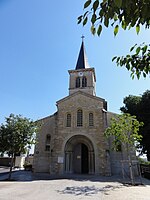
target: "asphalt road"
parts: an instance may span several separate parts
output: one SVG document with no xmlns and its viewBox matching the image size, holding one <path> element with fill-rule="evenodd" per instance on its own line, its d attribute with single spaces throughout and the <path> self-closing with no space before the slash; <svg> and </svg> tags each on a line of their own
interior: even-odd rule
<svg viewBox="0 0 150 200">
<path fill-rule="evenodd" d="M 53 177 L 48 174 L 33 174 L 29 171 L 16 171 L 12 173 L 12 179 L 17 181 L 4 181 L 8 176 L 4 169 L 0 176 L 0 200 L 39 200 L 43 199 L 48 200 L 121 200 L 150 200 L 150 180 L 143 179 L 143 185 L 132 186 L 128 184 L 122 184 L 120 177 L 111 177 L 89 176 L 91 175 L 85 176 L 75 176 L 57 177 L 53 176 Z M 6 174 L 1 175 L 5 172 Z"/>
</svg>

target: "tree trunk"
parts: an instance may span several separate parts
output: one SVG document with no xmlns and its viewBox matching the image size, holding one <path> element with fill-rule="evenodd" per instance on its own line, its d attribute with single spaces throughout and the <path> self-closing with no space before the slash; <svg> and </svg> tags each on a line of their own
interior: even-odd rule
<svg viewBox="0 0 150 200">
<path fill-rule="evenodd" d="M 130 145 L 128 143 L 127 145 L 127 152 L 129 164 L 129 170 L 130 174 L 131 184 L 134 185 L 135 184 L 134 181 L 134 177 L 132 164 L 131 155 L 130 156 L 131 152 L 131 148 L 132 149 Z"/>
<path fill-rule="evenodd" d="M 134 181 L 133 171 L 131 157 L 130 156 L 130 152 L 128 155 L 129 163 L 129 169 L 130 173 L 131 183 L 133 186 L 135 184 Z"/>
<path fill-rule="evenodd" d="M 14 163 L 14 154 L 12 154 L 10 166 L 10 169 L 8 179 L 9 181 L 11 178 L 13 165 Z"/>
</svg>

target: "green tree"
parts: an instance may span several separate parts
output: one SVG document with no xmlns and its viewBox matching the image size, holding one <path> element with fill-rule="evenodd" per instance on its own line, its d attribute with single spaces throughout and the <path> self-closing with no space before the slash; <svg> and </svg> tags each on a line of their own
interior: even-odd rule
<svg viewBox="0 0 150 200">
<path fill-rule="evenodd" d="M 139 133 L 138 134 L 140 126 L 143 126 L 143 122 L 139 122 L 136 118 L 136 116 L 131 116 L 131 115 L 127 113 L 125 114 L 117 115 L 116 117 L 111 119 L 110 126 L 106 129 L 105 134 L 106 137 L 114 136 L 113 143 L 112 141 L 113 147 L 116 151 L 118 147 L 118 145 L 122 144 L 128 151 L 132 149 L 135 144 L 135 143 L 140 141 L 142 137 Z"/>
<path fill-rule="evenodd" d="M 127 97 L 125 97 L 123 102 L 125 105 L 119 109 L 124 113 L 129 113 L 132 115 L 136 115 L 136 116 L 138 120 L 143 122 L 144 123 L 143 127 L 140 128 L 140 133 L 143 137 L 141 141 L 140 141 L 142 152 L 147 154 L 147 158 L 150 162 L 150 90 L 148 90 L 144 92 L 143 95 L 139 96 L 136 96 L 130 95 Z"/>
<path fill-rule="evenodd" d="M 120 145 L 126 150 L 128 157 L 129 164 L 130 170 L 130 175 L 132 184 L 134 184 L 134 180 L 133 175 L 131 158 L 130 154 L 133 150 L 133 147 L 141 140 L 142 136 L 138 134 L 140 126 L 143 126 L 143 123 L 138 121 L 135 116 L 131 116 L 130 114 L 126 113 L 127 114 L 118 115 L 114 118 L 111 119 L 110 126 L 106 129 L 105 134 L 105 135 L 108 139 L 110 136 L 113 140 L 112 141 L 113 149 L 118 150 L 118 148 Z"/>
<path fill-rule="evenodd" d="M 5 124 L 1 124 L 0 129 L 0 152 L 4 152 L 8 153 L 11 157 L 10 171 L 9 175 L 9 179 L 11 178 L 11 174 L 14 160 L 15 159 L 15 155 L 26 152 L 30 145 L 35 144 L 35 134 L 38 130 L 38 126 L 36 123 L 29 119 L 21 116 L 22 115 L 18 115 L 10 114 L 10 116 L 6 118 Z"/>
<path fill-rule="evenodd" d="M 114 35 L 116 36 L 120 28 L 126 30 L 135 27 L 137 34 L 140 32 L 140 27 L 143 26 L 148 30 L 150 26 L 150 0 L 101 0 L 103 1 L 97 0 L 87 0 L 84 4 L 84 14 L 78 17 L 78 23 L 82 23 L 84 27 L 89 20 L 91 24 L 90 28 L 93 35 L 97 34 L 99 37 L 101 33 L 103 28 L 104 27 L 114 26 Z M 143 43 L 137 46 L 137 44 L 130 49 L 131 53 L 134 49 L 136 51 L 132 55 L 128 55 L 119 57 L 115 56 L 112 60 L 116 60 L 117 65 L 124 66 L 131 72 L 131 76 L 133 79 L 136 74 L 138 80 L 143 74 L 144 78 L 150 74 L 150 49 L 148 44 Z"/>
<path fill-rule="evenodd" d="M 125 105 L 119 109 L 124 113 L 130 113 L 132 115 L 138 116 L 137 115 L 139 111 L 139 104 L 141 101 L 141 96 L 139 96 L 129 95 L 129 96 L 124 98 L 123 102 Z"/>
</svg>

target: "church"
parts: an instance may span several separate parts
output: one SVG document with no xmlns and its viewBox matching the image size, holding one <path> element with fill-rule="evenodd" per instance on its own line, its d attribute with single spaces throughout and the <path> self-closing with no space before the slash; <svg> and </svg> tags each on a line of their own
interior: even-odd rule
<svg viewBox="0 0 150 200">
<path fill-rule="evenodd" d="M 111 117 L 116 115 L 107 110 L 107 101 L 100 97 L 96 96 L 95 86 L 96 84 L 96 78 L 95 69 L 89 66 L 87 58 L 83 38 L 82 40 L 81 46 L 75 69 L 68 70 L 69 76 L 69 95 L 61 99 L 56 102 L 57 108 L 57 112 L 40 120 L 41 126 L 39 133 L 37 135 L 37 143 L 35 149 L 33 166 L 34 172 L 47 172 L 50 174 L 55 174 L 59 175 L 66 174 L 95 174 L 107 176 L 121 173 L 121 168 L 120 163 L 121 157 L 124 152 L 120 152 L 112 151 L 111 142 L 106 139 L 104 135 L 104 130 L 108 127 Z"/>
</svg>

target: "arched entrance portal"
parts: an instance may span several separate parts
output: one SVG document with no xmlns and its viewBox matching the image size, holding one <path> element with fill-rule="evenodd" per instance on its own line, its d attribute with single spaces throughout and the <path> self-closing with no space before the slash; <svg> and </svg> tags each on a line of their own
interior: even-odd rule
<svg viewBox="0 0 150 200">
<path fill-rule="evenodd" d="M 89 161 L 88 156 L 89 158 L 88 152 L 88 148 L 85 144 L 81 143 L 77 144 L 73 149 L 73 172 L 76 173 L 88 174 L 89 172 L 89 164 L 88 159 Z"/>
<path fill-rule="evenodd" d="M 92 143 L 86 136 L 77 135 L 72 137 L 67 141 L 67 142 L 65 146 L 65 173 L 69 173 L 86 174 L 94 174 L 95 170 L 95 166 L 94 149 Z"/>
</svg>

